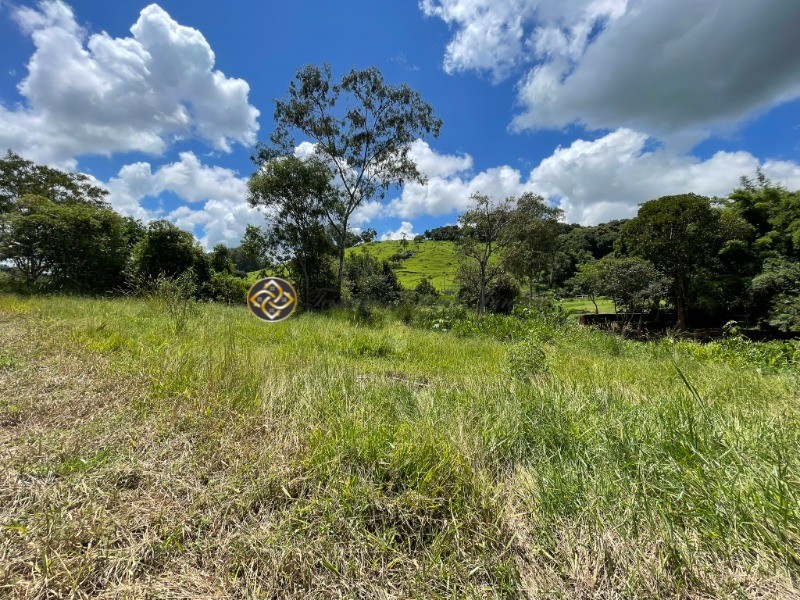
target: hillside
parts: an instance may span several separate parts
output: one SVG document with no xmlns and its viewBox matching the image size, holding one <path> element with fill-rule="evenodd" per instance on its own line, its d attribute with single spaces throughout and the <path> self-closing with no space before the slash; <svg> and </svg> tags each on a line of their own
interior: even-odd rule
<svg viewBox="0 0 800 600">
<path fill-rule="evenodd" d="M 422 279 L 427 277 L 438 290 L 443 292 L 452 290 L 454 278 L 458 263 L 453 242 L 427 240 L 420 243 L 409 241 L 404 249 L 401 241 L 391 241 L 375 242 L 347 249 L 348 255 L 358 252 L 369 252 L 379 260 L 388 260 L 392 255 L 409 251 L 415 253 L 412 257 L 401 261 L 401 267 L 395 271 L 401 284 L 406 288 L 413 289 Z"/>
</svg>

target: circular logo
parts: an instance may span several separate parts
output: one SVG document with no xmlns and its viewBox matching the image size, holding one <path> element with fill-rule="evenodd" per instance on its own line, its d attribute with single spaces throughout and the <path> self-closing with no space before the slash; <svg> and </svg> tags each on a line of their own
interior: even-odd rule
<svg viewBox="0 0 800 600">
<path fill-rule="evenodd" d="M 247 296 L 248 307 L 255 316 L 265 321 L 276 322 L 287 319 L 294 312 L 297 302 L 297 295 L 292 285 L 286 280 L 275 277 L 270 277 L 257 281 L 250 289 Z"/>
</svg>

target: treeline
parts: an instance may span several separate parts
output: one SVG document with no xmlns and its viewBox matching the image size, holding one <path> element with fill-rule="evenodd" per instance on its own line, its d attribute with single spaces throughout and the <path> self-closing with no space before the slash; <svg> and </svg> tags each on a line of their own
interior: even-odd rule
<svg viewBox="0 0 800 600">
<path fill-rule="evenodd" d="M 479 294 L 471 299 L 480 313 L 492 305 L 482 296 L 499 284 L 508 298 L 514 297 L 513 282 L 526 283 L 531 297 L 536 290 L 584 294 L 594 302 L 598 296 L 609 296 L 619 310 L 656 317 L 673 316 L 679 328 L 719 326 L 731 320 L 787 332 L 800 332 L 800 192 L 787 190 L 771 182 L 759 171 L 755 179 L 743 177 L 740 185 L 726 198 L 709 198 L 693 194 L 668 196 L 642 203 L 635 218 L 586 228 L 559 222 L 559 211 L 547 207 L 544 199 L 530 194 L 497 202 L 482 196 L 474 196 L 474 206 L 459 219 L 459 228 L 446 230 L 465 260 L 458 277 L 460 295 Z"/>
<path fill-rule="evenodd" d="M 200 298 L 240 302 L 246 290 L 246 272 L 266 267 L 263 235 L 260 228 L 249 226 L 240 247 L 228 248 L 221 244 L 208 253 L 204 251 L 193 235 L 164 220 L 153 221 L 146 226 L 137 220 L 119 215 L 106 202 L 107 191 L 93 185 L 85 175 L 68 173 L 28 161 L 9 151 L 0 162 L 0 259 L 7 276 L 7 286 L 18 291 L 56 291 L 94 295 L 124 293 L 146 286 L 159 277 L 175 278 L 189 272 L 196 295 Z"/>
</svg>

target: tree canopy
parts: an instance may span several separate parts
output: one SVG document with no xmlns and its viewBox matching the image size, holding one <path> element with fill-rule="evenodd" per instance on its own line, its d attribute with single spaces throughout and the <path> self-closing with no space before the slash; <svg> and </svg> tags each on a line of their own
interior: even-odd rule
<svg viewBox="0 0 800 600">
<path fill-rule="evenodd" d="M 351 218 L 355 210 L 365 202 L 375 198 L 382 198 L 390 187 L 412 181 L 425 182 L 410 154 L 411 142 L 429 135 L 438 136 L 442 123 L 435 115 L 433 109 L 418 92 L 403 84 L 395 85 L 387 83 L 376 66 L 361 70 L 353 69 L 335 82 L 329 65 L 306 65 L 298 70 L 285 97 L 276 101 L 274 116 L 276 126 L 270 137 L 272 146 L 260 145 L 253 159 L 262 166 L 278 155 L 287 156 L 293 155 L 300 141 L 312 142 L 315 152 L 328 164 L 339 186 L 339 201 L 329 211 L 327 217 L 334 231 L 339 261 L 336 286 L 341 290 L 345 251 Z M 297 140 L 297 134 L 306 139 Z"/>
</svg>

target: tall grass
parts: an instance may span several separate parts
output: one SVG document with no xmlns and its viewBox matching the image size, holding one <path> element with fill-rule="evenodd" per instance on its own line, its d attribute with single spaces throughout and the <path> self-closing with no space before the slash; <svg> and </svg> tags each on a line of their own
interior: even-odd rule
<svg viewBox="0 0 800 600">
<path fill-rule="evenodd" d="M 559 319 L 499 319 L 435 328 L 435 319 L 400 321 L 379 310 L 366 318 L 343 310 L 327 315 L 302 314 L 280 324 L 262 324 L 242 309 L 199 304 L 180 328 L 152 303 L 130 300 L 43 300 L 2 297 L 0 308 L 5 329 L 35 341 L 46 330 L 48 339 L 0 366 L 9 377 L 44 377 L 62 367 L 47 356 L 66 352 L 93 366 L 98 378 L 120 384 L 86 397 L 80 419 L 65 418 L 77 410 L 73 402 L 41 415 L 45 394 L 16 394 L 15 425 L 7 430 L 9 467 L 16 475 L 2 486 L 5 566 L 0 583 L 16 595 L 158 593 L 195 586 L 199 595 L 402 597 L 781 597 L 796 593 L 800 564 L 800 439 L 797 353 L 730 344 L 720 351 L 686 342 L 630 342 Z M 60 377 L 87 376 L 75 365 Z M 54 557 L 41 567 L 42 552 Z M 108 500 L 109 484 L 119 499 Z"/>
</svg>

